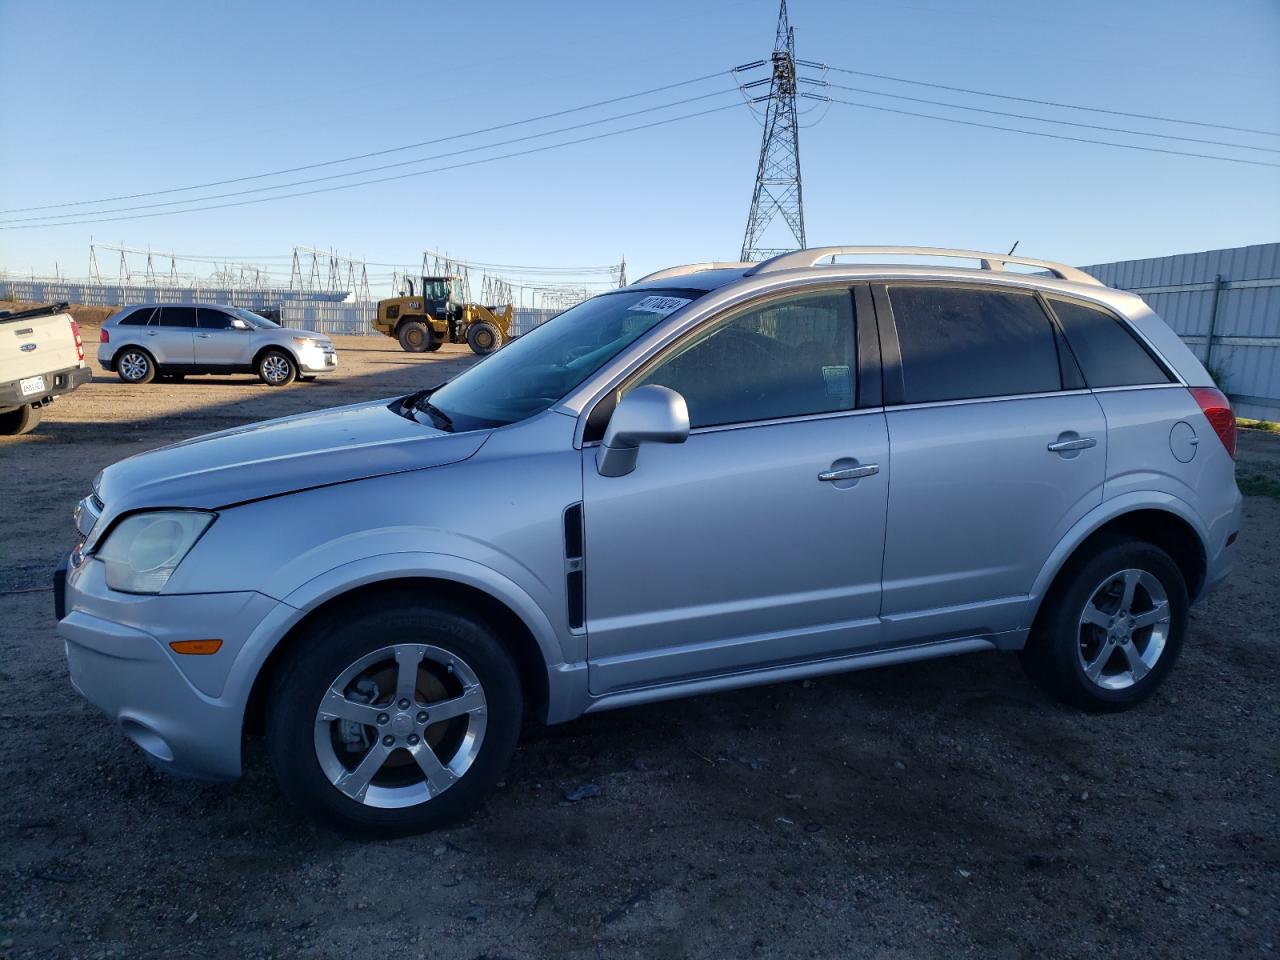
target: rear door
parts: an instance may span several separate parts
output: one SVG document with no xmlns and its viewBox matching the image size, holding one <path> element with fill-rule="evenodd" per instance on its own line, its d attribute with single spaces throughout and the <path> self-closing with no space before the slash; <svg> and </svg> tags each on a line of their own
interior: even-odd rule
<svg viewBox="0 0 1280 960">
<path fill-rule="evenodd" d="M 1045 560 L 1071 525 L 1101 501 L 1107 452 L 1106 424 L 1099 403 L 1085 387 L 1076 363 L 1038 294 L 1015 289 L 938 283 L 891 283 L 874 290 L 884 346 L 886 412 L 892 463 L 887 519 L 882 611 L 886 643 L 997 633 L 1024 627 L 1027 596 Z"/>
<path fill-rule="evenodd" d="M 197 326 L 197 311 L 195 307 L 181 306 L 165 306 L 160 308 L 148 328 L 145 343 L 152 351 L 157 363 L 172 365 L 192 365 L 194 361 L 194 337 Z"/>
<path fill-rule="evenodd" d="M 251 358 L 251 331 L 236 329 L 232 326 L 232 315 L 222 310 L 211 308 L 198 308 L 198 328 L 194 339 L 195 362 L 199 366 L 224 367 L 249 364 Z"/>
</svg>

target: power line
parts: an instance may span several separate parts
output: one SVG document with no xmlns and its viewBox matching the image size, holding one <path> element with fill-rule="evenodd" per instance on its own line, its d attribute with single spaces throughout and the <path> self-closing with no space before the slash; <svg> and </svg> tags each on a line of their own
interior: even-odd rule
<svg viewBox="0 0 1280 960">
<path fill-rule="evenodd" d="M 1229 142 L 1142 131 L 1126 128 L 1077 122 L 996 110 L 892 93 L 866 88 L 844 85 L 828 81 L 810 81 L 821 85 L 848 91 L 869 94 L 920 103 L 994 115 L 1081 128 L 1174 140 L 1239 149 L 1245 149 L 1280 154 L 1280 149 Z"/>
<path fill-rule="evenodd" d="M 94 216 L 176 206 L 268 192 L 404 167 L 509 145 L 611 122 L 736 92 L 737 87 L 714 92 L 612 116 L 527 135 L 423 157 L 317 177 L 277 184 L 192 198 L 74 213 L 45 215 L 0 220 L 0 225 L 30 223 L 36 221 L 52 221 L 83 216 Z"/>
<path fill-rule="evenodd" d="M 621 129 L 491 157 L 480 158 L 440 167 L 303 191 L 218 204 L 149 213 L 138 213 L 117 217 L 105 217 L 55 223 L 6 225 L 0 224 L 0 230 L 36 229 L 53 226 L 64 226 L 149 218 L 256 204 L 278 200 L 338 191 L 363 186 L 394 181 L 483 164 L 594 141 L 667 124 L 700 117 L 742 107 L 738 101 L 730 104 Z"/>
<path fill-rule="evenodd" d="M 956 92 L 1056 107 L 1094 112 L 1131 118 L 1183 124 L 1270 136 L 1280 136 L 1280 132 L 1207 122 L 1136 113 L 1019 96 L 948 85 L 832 66 L 823 64 L 828 69 L 843 73 L 946 90 Z"/>
<path fill-rule="evenodd" d="M 705 75 L 652 88 L 642 91 L 475 130 L 426 141 L 403 145 L 346 157 L 317 162 L 263 173 L 147 192 L 93 199 L 0 210 L 1 214 L 90 205 L 156 196 L 245 182 L 351 162 L 447 142 L 518 126 L 641 97 L 700 82 L 731 73 L 727 69 Z"/>
<path fill-rule="evenodd" d="M 1267 167 L 1280 167 L 1280 163 L 1229 157 L 1103 140 L 1071 136 L 1040 131 L 1034 131 L 1000 125 L 961 119 L 827 97 L 808 93 L 801 95 L 814 99 L 826 99 L 832 102 L 861 108 L 981 128 L 998 130 L 1065 141 L 1103 145 L 1141 151 L 1214 160 Z"/>
</svg>

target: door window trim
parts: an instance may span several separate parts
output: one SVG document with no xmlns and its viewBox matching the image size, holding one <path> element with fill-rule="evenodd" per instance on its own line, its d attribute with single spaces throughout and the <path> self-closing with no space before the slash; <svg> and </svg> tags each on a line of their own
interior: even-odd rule
<svg viewBox="0 0 1280 960">
<path fill-rule="evenodd" d="M 726 430 L 848 416 L 880 411 L 883 406 L 863 407 L 862 386 L 864 354 L 859 333 L 857 287 L 868 287 L 867 282 L 833 279 L 811 285 L 795 285 L 763 292 L 723 306 L 656 347 L 637 363 L 631 366 L 588 404 L 579 418 L 578 435 L 582 449 L 599 445 L 599 438 L 590 436 L 587 431 L 595 427 L 602 433 L 623 390 L 633 382 L 647 373 L 686 342 L 711 326 L 765 305 L 770 302 L 843 291 L 849 296 L 854 327 L 855 405 L 852 409 L 697 427 L 690 430 L 690 436 Z M 875 368 L 879 380 L 879 341 L 877 336 L 875 356 L 866 358 Z"/>
</svg>

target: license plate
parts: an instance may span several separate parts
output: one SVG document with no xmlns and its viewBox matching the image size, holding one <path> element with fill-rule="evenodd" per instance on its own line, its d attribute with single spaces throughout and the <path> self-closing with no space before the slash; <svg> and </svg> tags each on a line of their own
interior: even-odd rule
<svg viewBox="0 0 1280 960">
<path fill-rule="evenodd" d="M 46 383 L 44 375 L 23 379 L 19 382 L 20 390 L 23 396 L 28 396 L 43 392 L 46 388 Z"/>
</svg>

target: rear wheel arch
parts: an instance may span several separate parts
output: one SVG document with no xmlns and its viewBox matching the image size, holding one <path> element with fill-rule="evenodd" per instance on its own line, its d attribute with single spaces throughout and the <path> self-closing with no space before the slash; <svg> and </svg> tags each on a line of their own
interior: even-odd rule
<svg viewBox="0 0 1280 960">
<path fill-rule="evenodd" d="M 1055 570 L 1047 588 L 1039 596 L 1036 609 L 1036 619 L 1045 610 L 1047 601 L 1076 568 L 1106 546 L 1120 541 L 1134 541 L 1152 544 L 1167 553 L 1182 573 L 1189 596 L 1194 602 L 1203 586 L 1207 568 L 1206 549 L 1200 535 L 1191 523 L 1174 511 L 1155 507 L 1145 507 L 1127 511 L 1112 517 L 1091 530 L 1067 555 Z"/>
<path fill-rule="evenodd" d="M 440 577 L 402 577 L 368 583 L 331 597 L 307 612 L 276 644 L 259 668 L 250 690 L 242 724 L 243 733 L 257 733 L 263 729 L 266 697 L 273 678 L 290 653 L 306 642 L 311 627 L 318 622 L 372 606 L 381 607 L 400 603 L 429 604 L 475 617 L 491 628 L 514 661 L 519 675 L 526 709 L 526 720 L 545 721 L 550 694 L 546 662 L 534 633 L 520 616 L 500 599 L 474 586 Z"/>
</svg>

